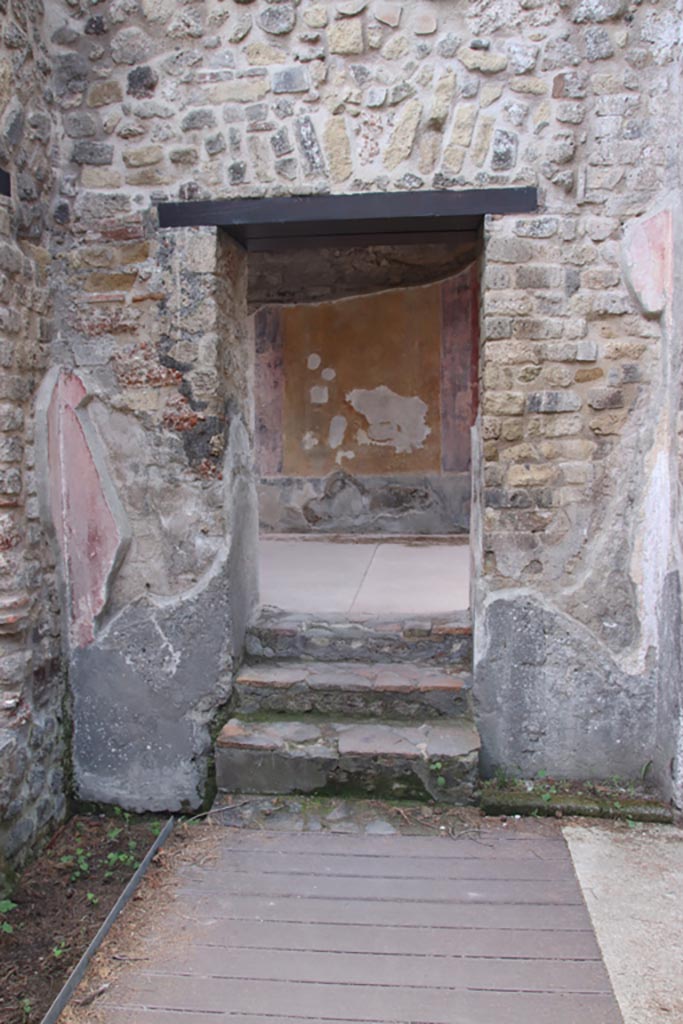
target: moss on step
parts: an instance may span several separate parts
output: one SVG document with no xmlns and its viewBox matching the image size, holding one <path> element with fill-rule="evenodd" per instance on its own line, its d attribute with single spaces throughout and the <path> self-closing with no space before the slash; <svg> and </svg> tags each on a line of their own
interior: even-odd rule
<svg viewBox="0 0 683 1024">
<path fill-rule="evenodd" d="M 530 781 L 505 779 L 488 781 L 483 784 L 480 797 L 480 808 L 486 815 L 530 815 L 564 817 L 568 815 L 617 820 L 638 821 L 669 824 L 673 821 L 673 813 L 671 808 L 647 794 L 635 792 L 617 785 L 610 787 L 604 784 L 584 783 L 546 779 Z"/>
</svg>

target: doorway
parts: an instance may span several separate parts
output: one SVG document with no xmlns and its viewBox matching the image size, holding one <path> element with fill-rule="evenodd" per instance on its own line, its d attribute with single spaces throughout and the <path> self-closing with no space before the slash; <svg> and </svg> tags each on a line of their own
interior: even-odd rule
<svg viewBox="0 0 683 1024">
<path fill-rule="evenodd" d="M 288 612 L 348 619 L 446 617 L 469 608 L 471 468 L 471 427 L 476 415 L 478 388 L 478 264 L 471 246 L 467 252 L 435 245 L 291 254 L 251 257 L 249 286 L 255 359 L 256 454 L 259 485 L 261 606 Z M 291 267 L 297 260 L 308 269 L 297 286 Z M 266 286 L 283 301 L 261 303 Z"/>
</svg>

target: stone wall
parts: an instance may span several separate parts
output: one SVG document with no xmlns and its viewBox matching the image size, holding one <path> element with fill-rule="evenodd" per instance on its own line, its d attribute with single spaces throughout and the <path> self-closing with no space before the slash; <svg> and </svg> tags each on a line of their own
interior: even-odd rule
<svg viewBox="0 0 683 1024">
<path fill-rule="evenodd" d="M 106 465 L 130 526 L 131 548 L 112 579 L 95 627 L 95 649 L 125 625 L 131 648 L 161 628 L 170 662 L 135 668 L 123 689 L 108 676 L 107 704 L 93 710 L 94 722 L 116 712 L 124 726 L 97 741 L 128 766 L 116 796 L 133 807 L 150 803 L 146 774 L 156 755 L 138 753 L 163 709 L 136 689 L 142 673 L 147 693 L 188 693 L 170 713 L 162 744 L 171 765 L 179 727 L 187 785 L 170 779 L 158 799 L 196 801 L 204 768 L 208 720 L 224 689 L 234 648 L 216 648 L 204 670 L 208 688 L 193 691 L 187 675 L 173 676 L 182 653 L 149 605 L 180 608 L 227 549 L 240 563 L 238 592 L 250 593 L 253 524 L 250 389 L 239 303 L 219 290 L 244 274 L 207 233 L 160 231 L 155 227 L 155 201 L 307 192 L 538 185 L 537 215 L 489 219 L 483 268 L 482 411 L 477 437 L 475 635 L 476 686 L 487 764 L 524 772 L 636 776 L 652 762 L 660 787 L 671 794 L 680 771 L 667 709 L 677 714 L 680 698 L 670 679 L 678 658 L 678 492 L 674 411 L 679 409 L 679 340 L 671 324 L 671 287 L 655 310 L 622 269 L 624 232 L 680 186 L 675 125 L 680 125 L 680 2 L 481 0 L 467 4 L 437 2 L 245 0 L 114 0 L 97 4 L 55 0 L 48 10 L 62 153 L 53 250 L 58 313 L 52 360 L 77 369 L 86 389 L 88 417 L 104 442 Z M 77 776 L 83 792 L 106 794 L 106 758 L 95 779 Z M 143 728 L 136 735 L 124 723 L 144 705 Z M 657 254 L 672 249 L 665 233 L 653 245 Z M 239 480 L 239 514 L 230 480 Z"/>
<path fill-rule="evenodd" d="M 2 567 L 0 593 L 0 890 L 7 869 L 18 866 L 49 828 L 61 819 L 65 810 L 63 770 L 63 684 L 59 619 L 51 556 L 38 519 L 34 465 L 32 407 L 35 391 L 49 361 L 50 319 L 51 311 L 47 280 L 46 224 L 53 184 L 53 166 L 57 159 L 53 113 L 47 92 L 50 68 L 42 36 L 42 10 L 38 2 L 14 2 L 9 10 L 2 4 L 0 47 L 0 166 L 11 172 L 13 197 L 0 199 L 0 556 Z"/>
<path fill-rule="evenodd" d="M 541 217 L 499 220 L 489 226 L 483 281 L 482 407 L 480 448 L 483 488 L 475 615 L 477 695 L 488 769 L 500 764 L 530 774 L 538 770 L 582 776 L 645 777 L 680 802 L 681 783 L 680 710 L 680 515 L 676 426 L 680 395 L 680 335 L 675 325 L 674 238 L 680 237 L 678 142 L 665 128 L 669 116 L 657 99 L 665 93 L 680 112 L 673 12 L 632 12 L 630 33 L 639 25 L 639 44 L 611 54 L 605 71 L 576 67 L 553 76 L 559 111 L 571 108 L 582 125 L 565 184 L 572 204 L 547 201 Z"/>
</svg>

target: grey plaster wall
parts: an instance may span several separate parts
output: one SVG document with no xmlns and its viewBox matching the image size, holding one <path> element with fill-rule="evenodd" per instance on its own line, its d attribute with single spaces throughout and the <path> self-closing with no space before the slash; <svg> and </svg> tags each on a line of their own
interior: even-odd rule
<svg viewBox="0 0 683 1024">
<path fill-rule="evenodd" d="M 494 598 L 480 612 L 477 636 L 479 642 L 476 693 L 479 727 L 484 738 L 483 767 L 488 775 L 498 766 L 530 778 L 542 770 L 555 777 L 586 778 L 639 778 L 653 754 L 654 700 L 654 673 L 631 675 L 623 670 L 606 647 L 597 644 L 591 632 L 530 594 Z M 482 636 L 487 648 L 481 650 Z"/>
<path fill-rule="evenodd" d="M 233 663 L 231 597 L 234 580 L 230 572 L 230 554 L 227 544 L 203 578 L 192 591 L 172 599 L 137 602 L 126 607 L 101 631 L 93 644 L 72 651 L 70 669 L 74 719 L 73 761 L 75 782 L 80 799 L 116 804 L 132 810 L 180 811 L 196 808 L 203 800 L 210 751 L 209 728 L 216 707 L 230 695 Z"/>
<path fill-rule="evenodd" d="M 261 524 L 266 531 L 283 532 L 425 534 L 466 533 L 469 527 L 470 501 L 470 473 L 418 476 L 414 475 L 355 477 L 346 472 L 337 472 L 325 478 L 278 478 L 262 479 L 259 484 L 259 505 Z"/>
</svg>

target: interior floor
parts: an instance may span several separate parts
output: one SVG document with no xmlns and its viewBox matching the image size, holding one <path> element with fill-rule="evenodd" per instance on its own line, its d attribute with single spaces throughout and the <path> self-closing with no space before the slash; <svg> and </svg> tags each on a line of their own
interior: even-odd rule
<svg viewBox="0 0 683 1024">
<path fill-rule="evenodd" d="M 372 537 L 319 538 L 287 536 L 262 536 L 260 544 L 260 582 L 261 604 L 291 612 L 321 615 L 343 615 L 355 620 L 382 617 L 444 616 L 469 608 L 470 552 L 468 542 L 461 539 L 404 538 L 400 540 Z"/>
</svg>

